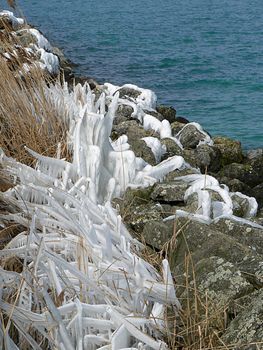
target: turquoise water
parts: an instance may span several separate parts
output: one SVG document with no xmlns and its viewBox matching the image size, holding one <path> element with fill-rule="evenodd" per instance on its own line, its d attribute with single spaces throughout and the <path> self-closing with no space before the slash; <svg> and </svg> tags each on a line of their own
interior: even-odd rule
<svg viewBox="0 0 263 350">
<path fill-rule="evenodd" d="M 241 140 L 244 148 L 263 147 L 263 0 L 131 0 L 59 0 L 21 0 L 19 4 L 28 20 L 42 30 L 52 43 L 62 48 L 67 56 L 78 65 L 76 69 L 79 73 L 96 78 L 100 82 L 109 81 L 116 84 L 133 83 L 143 87 L 153 89 L 157 94 L 159 103 L 174 105 L 178 114 L 200 123 L 213 135 L 225 135 Z"/>
</svg>

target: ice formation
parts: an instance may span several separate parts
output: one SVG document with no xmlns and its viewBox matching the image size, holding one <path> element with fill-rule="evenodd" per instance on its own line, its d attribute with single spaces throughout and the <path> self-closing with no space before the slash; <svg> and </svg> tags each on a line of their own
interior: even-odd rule
<svg viewBox="0 0 263 350">
<path fill-rule="evenodd" d="M 52 48 L 49 42 L 37 29 L 25 27 L 25 22 L 22 18 L 18 18 L 14 16 L 13 12 L 4 10 L 0 12 L 0 19 L 2 18 L 8 20 L 16 34 L 20 36 L 20 35 L 28 33 L 34 37 L 36 42 L 29 45 L 29 47 L 23 47 L 16 45 L 13 50 L 12 55 L 17 56 L 20 54 L 21 47 L 25 52 L 25 53 L 29 54 L 32 62 L 23 64 L 24 71 L 27 72 L 36 65 L 42 69 L 47 71 L 51 74 L 55 75 L 59 73 L 60 66 L 58 57 L 52 53 Z M 11 59 L 9 53 L 4 53 L 4 55 L 7 59 Z M 33 60 L 33 56 L 36 58 Z"/>
<path fill-rule="evenodd" d="M 69 92 L 66 86 L 62 89 L 57 85 L 47 89 L 46 96 L 58 109 L 63 108 L 69 127 L 69 142 L 73 152 L 73 161 L 45 157 L 27 149 L 38 161 L 35 169 L 29 167 L 7 157 L 2 153 L 1 162 L 9 174 L 17 180 L 18 185 L 3 194 L 5 199 L 14 202 L 19 210 L 17 214 L 2 215 L 0 222 L 16 222 L 25 227 L 25 231 L 16 236 L 0 253 L 1 261 L 14 257 L 23 261 L 23 270 L 21 274 L 1 270 L 1 309 L 9 317 L 19 332 L 19 344 L 26 342 L 36 349 L 41 349 L 32 334 L 36 334 L 52 348 L 67 349 L 122 349 L 126 348 L 141 349 L 163 349 L 167 346 L 161 339 L 161 335 L 165 328 L 164 317 L 168 304 L 176 309 L 181 308 L 176 296 L 168 261 L 163 260 L 163 277 L 159 275 L 153 267 L 139 256 L 140 243 L 131 237 L 118 214 L 111 206 L 109 201 L 113 195 L 120 195 L 129 184 L 144 186 L 163 177 L 168 171 L 185 165 L 181 157 L 170 158 L 156 167 L 152 167 L 137 159 L 129 148 L 120 146 L 127 143 L 125 137 L 112 144 L 109 137 L 118 101 L 118 93 L 112 100 L 106 113 L 104 93 L 96 103 L 88 85 L 76 85 L 74 91 Z M 8 344 L 9 348 L 15 347 L 7 328 L 5 332 L 0 332 L 0 344 Z M 9 303 L 8 296 L 19 289 L 15 305 Z"/>
</svg>

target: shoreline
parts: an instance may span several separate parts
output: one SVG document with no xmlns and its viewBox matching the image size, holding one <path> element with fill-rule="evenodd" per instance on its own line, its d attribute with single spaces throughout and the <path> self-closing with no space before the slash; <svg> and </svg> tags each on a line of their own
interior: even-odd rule
<svg viewBox="0 0 263 350">
<path fill-rule="evenodd" d="M 17 45 L 15 58 L 5 51 L 1 63 L 8 73 L 11 86 L 19 82 L 16 96 L 5 104 L 6 110 L 22 97 L 28 97 L 26 111 L 42 126 L 48 123 L 48 133 L 61 117 L 66 127 L 61 139 L 64 145 L 55 138 L 52 153 L 43 153 L 27 146 L 25 150 L 37 162 L 28 165 L 5 154 L 5 148 L 0 151 L 0 165 L 12 186 L 0 193 L 0 236 L 16 227 L 0 251 L 3 292 L 1 296 L 1 310 L 7 318 L 8 324 L 3 320 L 5 338 L 0 331 L 0 344 L 17 344 L 21 350 L 24 344 L 29 344 L 34 348 L 45 349 L 45 345 L 62 349 L 141 349 L 193 348 L 197 343 L 203 348 L 219 346 L 223 343 L 228 347 L 261 344 L 263 335 L 260 326 L 262 309 L 263 223 L 262 196 L 257 202 L 250 192 L 254 191 L 255 197 L 262 194 L 263 152 L 251 151 L 245 158 L 239 142 L 223 137 L 212 138 L 198 123 L 190 123 L 177 115 L 174 108 L 157 105 L 157 97 L 153 91 L 130 84 L 118 86 L 107 83 L 90 88 L 87 83 L 74 85 L 41 78 L 40 87 L 35 83 L 29 94 L 23 95 L 31 87 L 26 78 L 37 78 L 40 71 L 47 71 L 54 76 L 57 60 L 50 45 L 41 34 L 33 31 L 20 33 L 19 40 L 25 42 L 31 50 L 27 62 Z M 10 26 L 12 30 L 23 23 L 9 14 L 4 24 Z M 12 96 L 12 92 L 2 81 L 2 89 Z M 8 126 L 10 115 L 2 113 Z M 20 326 L 21 322 L 26 325 L 22 334 Z M 52 118 L 54 114 L 58 117 L 52 125 Z M 17 298 L 12 305 L 13 294 Z M 190 330 L 185 324 L 193 324 Z"/>
</svg>

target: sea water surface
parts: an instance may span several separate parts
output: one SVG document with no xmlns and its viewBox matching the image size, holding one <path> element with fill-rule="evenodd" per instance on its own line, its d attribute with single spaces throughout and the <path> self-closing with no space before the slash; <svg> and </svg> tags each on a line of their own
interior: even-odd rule
<svg viewBox="0 0 263 350">
<path fill-rule="evenodd" d="M 244 148 L 263 147 L 263 0 L 257 0 L 101 0 L 20 0 L 19 5 L 29 22 L 39 28 L 53 44 L 63 49 L 66 56 L 77 64 L 76 73 L 90 76 L 102 83 L 106 81 L 119 85 L 130 83 L 154 90 L 157 94 L 159 103 L 175 106 L 177 114 L 200 123 L 213 135 L 224 135 L 240 140 Z"/>
</svg>

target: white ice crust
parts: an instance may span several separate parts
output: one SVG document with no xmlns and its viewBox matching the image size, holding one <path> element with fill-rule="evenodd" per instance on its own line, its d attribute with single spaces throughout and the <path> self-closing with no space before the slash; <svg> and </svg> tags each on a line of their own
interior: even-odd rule
<svg viewBox="0 0 263 350">
<path fill-rule="evenodd" d="M 151 166 L 135 156 L 129 148 L 125 135 L 112 143 L 109 137 L 118 102 L 118 92 L 113 97 L 106 113 L 104 92 L 97 102 L 87 84 L 76 86 L 73 91 L 69 92 L 66 85 L 62 90 L 59 85 L 51 86 L 46 90 L 46 98 L 60 113 L 64 111 L 69 126 L 68 141 L 73 153 L 73 162 L 68 162 L 62 159 L 46 157 L 27 149 L 37 160 L 37 167 L 33 169 L 1 154 L 1 163 L 13 177 L 19 179 L 19 184 L 5 193 L 4 197 L 15 203 L 22 213 L 9 216 L 5 220 L 11 220 L 26 226 L 30 217 L 29 234 L 23 232 L 14 238 L 0 253 L 0 258 L 17 257 L 25 260 L 26 270 L 21 274 L 15 274 L 1 269 L 1 309 L 18 325 L 23 324 L 23 337 L 34 348 L 39 348 L 28 332 L 33 327 L 40 334 L 45 337 L 50 347 L 62 349 L 119 349 L 123 348 L 144 349 L 165 349 L 166 345 L 161 339 L 161 333 L 165 328 L 164 315 L 166 306 L 170 304 L 177 312 L 180 307 L 176 294 L 168 262 L 164 259 L 162 276 L 148 263 L 140 257 L 139 251 L 143 244 L 132 238 L 123 224 L 119 215 L 110 205 L 111 196 L 120 196 L 128 186 L 146 186 L 164 177 L 169 171 L 185 166 L 184 158 L 175 156 L 155 166 Z M 6 300 L 7 286 L 21 290 L 15 307 Z M 54 296 L 60 300 L 60 306 L 54 304 Z M 12 345 L 12 341 L 7 331 L 6 337 Z"/>
<path fill-rule="evenodd" d="M 48 40 L 35 28 L 24 28 L 25 23 L 22 18 L 18 18 L 14 16 L 13 12 L 4 10 L 0 12 L 0 18 L 8 18 L 12 25 L 12 29 L 19 33 L 26 32 L 30 33 L 36 40 L 36 44 L 31 44 L 30 47 L 22 47 L 27 52 L 33 54 L 40 57 L 40 61 L 36 61 L 31 64 L 24 64 L 24 72 L 28 72 L 33 67 L 37 64 L 39 68 L 46 70 L 51 74 L 58 74 L 60 69 L 59 60 L 57 56 L 52 53 L 52 47 Z M 10 53 L 4 53 L 5 57 L 11 59 Z M 13 54 L 16 55 L 16 51 L 14 50 Z"/>
</svg>

